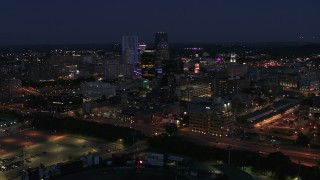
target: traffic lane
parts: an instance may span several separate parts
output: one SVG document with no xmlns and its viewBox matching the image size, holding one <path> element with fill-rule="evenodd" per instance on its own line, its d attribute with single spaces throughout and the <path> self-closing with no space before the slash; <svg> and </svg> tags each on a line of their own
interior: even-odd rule
<svg viewBox="0 0 320 180">
<path fill-rule="evenodd" d="M 242 140 L 237 140 L 229 138 L 223 138 L 212 136 L 208 136 L 199 134 L 191 133 L 179 133 L 181 136 L 189 138 L 194 138 L 197 140 L 206 140 L 203 142 L 213 141 L 217 142 L 217 141 L 222 143 L 223 142 L 229 144 L 234 144 L 240 146 L 245 146 L 243 147 L 250 145 L 250 147 L 255 147 L 260 148 L 258 147 L 273 149 L 272 144 L 259 143 Z M 282 146 L 281 145 L 280 150 L 283 150 L 294 153 L 298 152 L 298 154 L 302 154 L 310 156 L 315 155 L 313 156 L 320 157 L 320 153 L 318 150 L 308 149 L 303 149 L 296 147 L 290 147 Z"/>
<path fill-rule="evenodd" d="M 228 148 L 240 150 L 251 151 L 259 153 L 260 152 L 264 154 L 262 155 L 267 155 L 274 152 L 275 152 L 279 151 L 273 148 L 262 148 L 259 146 L 246 145 L 242 145 L 226 143 L 218 142 L 220 143 L 213 142 L 209 142 L 204 140 L 194 139 L 192 140 L 198 143 L 200 143 L 198 142 L 205 144 L 223 149 L 228 149 Z M 284 152 L 285 155 L 289 156 L 289 157 L 293 162 L 302 164 L 308 166 L 314 166 L 317 162 L 317 160 L 315 158 L 302 156 L 296 156 L 296 154 L 294 153 L 288 153 Z"/>
<path fill-rule="evenodd" d="M 221 137 L 211 136 L 193 133 L 191 132 L 179 132 L 179 135 L 190 138 L 196 137 L 197 138 L 203 138 L 207 140 L 208 141 L 213 141 L 211 140 L 222 142 L 231 143 L 229 144 L 236 143 L 240 145 L 249 145 L 247 144 L 255 145 L 259 147 L 272 147 L 272 144 L 265 143 L 259 142 L 253 142 L 251 141 L 234 139 L 226 137 Z M 320 156 L 320 151 L 315 149 L 309 149 L 293 146 L 295 145 L 290 146 L 286 145 L 281 145 L 281 148 L 279 149 L 284 149 L 288 151 L 294 151 L 292 152 L 301 151 L 307 153 L 313 154 L 316 156 Z M 278 146 L 278 145 L 279 144 L 275 145 Z"/>
<path fill-rule="evenodd" d="M 303 151 L 301 149 L 299 150 L 294 150 L 281 147 L 278 150 L 271 145 L 269 144 L 253 144 L 249 142 L 245 141 L 239 141 L 231 139 L 212 137 L 198 134 L 180 133 L 179 135 L 183 137 L 187 138 L 196 142 L 201 142 L 201 143 L 226 149 L 230 146 L 235 149 L 251 151 L 255 152 L 259 151 L 263 151 L 269 153 L 280 151 L 286 155 L 294 159 L 299 159 L 303 160 L 308 159 L 308 162 L 305 163 L 309 165 L 312 161 L 314 166 L 315 165 L 317 160 L 320 159 L 320 153 L 307 150 Z M 302 164 L 305 161 L 301 161 Z M 220 142 L 220 144 L 218 143 L 216 142 Z"/>
<path fill-rule="evenodd" d="M 239 141 L 228 138 L 222 137 L 217 137 L 211 136 L 213 137 L 197 134 L 196 134 L 186 131 L 188 132 L 184 132 L 178 133 L 181 135 L 185 137 L 190 139 L 194 139 L 197 142 L 207 143 L 211 141 L 215 141 L 209 145 L 211 145 L 223 148 L 228 148 L 230 145 L 241 150 L 245 150 L 257 152 L 258 151 L 264 151 L 268 153 L 279 151 L 283 152 L 284 154 L 289 156 L 293 158 L 304 159 L 308 159 L 312 161 L 317 161 L 316 160 L 316 159 L 320 159 L 320 156 L 319 152 L 312 150 L 308 150 L 308 152 L 300 152 L 302 151 L 306 151 L 302 149 L 297 149 L 296 148 L 297 147 L 290 147 L 286 148 L 281 146 L 278 150 L 271 145 L 269 144 L 257 143 L 245 141 Z M 165 130 L 160 128 L 155 128 L 151 126 L 150 127 L 146 127 L 146 125 L 142 124 L 121 124 L 126 127 L 131 127 L 135 129 L 140 130 L 150 135 L 152 135 L 157 132 L 162 132 Z M 97 121 L 95 122 L 112 124 L 116 122 L 117 121 L 112 121 L 94 120 Z M 310 162 L 306 162 L 306 164 L 310 164 Z M 220 144 L 215 142 L 220 142 Z M 297 150 L 291 150 L 295 149 Z"/>
<path fill-rule="evenodd" d="M 268 153 L 277 152 L 275 151 L 280 151 L 292 158 L 304 159 L 308 159 L 316 164 L 316 159 L 320 159 L 320 155 L 319 152 L 312 150 L 308 150 L 308 152 L 300 152 L 306 150 L 301 149 L 297 149 L 294 147 L 290 147 L 286 148 L 281 146 L 278 150 L 269 144 L 257 143 L 245 141 L 238 141 L 230 138 L 209 136 L 204 135 L 196 134 L 187 131 L 185 132 L 179 132 L 179 134 L 189 139 L 193 139 L 197 142 L 207 143 L 214 140 L 214 143 L 209 144 L 215 146 L 222 148 L 227 148 L 231 145 L 238 149 L 243 150 L 253 151 L 255 152 L 260 151 L 264 151 Z M 144 124 L 121 124 L 122 126 L 129 127 L 139 130 L 147 134 L 152 135 L 158 132 L 162 132 L 165 130 L 163 129 L 150 126 L 149 127 Z M 95 119 L 94 121 L 101 123 L 105 123 L 112 124 L 116 123 L 116 121 L 107 121 Z M 304 162 L 309 165 L 310 165 L 310 162 Z M 220 144 L 215 142 L 220 142 Z M 297 150 L 291 150 L 295 149 Z"/>
</svg>

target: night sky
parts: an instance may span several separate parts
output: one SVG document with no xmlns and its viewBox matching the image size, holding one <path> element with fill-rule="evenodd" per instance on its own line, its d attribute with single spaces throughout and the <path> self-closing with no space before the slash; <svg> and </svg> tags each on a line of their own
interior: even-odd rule
<svg viewBox="0 0 320 180">
<path fill-rule="evenodd" d="M 120 42 L 122 35 L 137 35 L 143 41 L 152 43 L 156 31 L 166 31 L 169 35 L 169 42 L 174 43 L 189 42 L 200 43 L 237 42 L 299 42 L 299 37 L 303 36 L 305 42 L 320 42 L 320 0 L 159 0 L 155 1 L 151 0 L 0 0 L 0 45 L 45 44 L 109 43 Z"/>
</svg>

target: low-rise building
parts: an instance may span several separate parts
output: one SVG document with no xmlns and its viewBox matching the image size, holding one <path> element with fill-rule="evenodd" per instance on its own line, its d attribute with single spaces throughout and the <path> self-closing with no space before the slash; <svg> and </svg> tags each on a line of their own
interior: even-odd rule
<svg viewBox="0 0 320 180">
<path fill-rule="evenodd" d="M 190 104 L 189 107 L 189 126 L 192 132 L 198 133 L 207 134 L 218 136 L 227 136 L 232 133 L 233 128 L 234 128 L 235 117 L 231 112 L 227 112 L 219 111 L 213 109 L 209 106 L 207 106 L 196 104 Z"/>
<path fill-rule="evenodd" d="M 64 112 L 72 110 L 76 108 L 81 107 L 83 101 L 83 97 L 81 94 L 73 93 L 62 93 L 60 94 L 55 94 L 48 96 L 48 101 L 47 99 L 49 111 L 53 111 Z"/>
<path fill-rule="evenodd" d="M 100 99 L 101 99 L 104 97 L 107 99 L 116 95 L 116 86 L 112 86 L 110 83 L 96 82 L 86 82 L 81 86 L 81 90 L 83 94 L 84 99 L 85 103 L 87 101 L 94 101 Z"/>
</svg>

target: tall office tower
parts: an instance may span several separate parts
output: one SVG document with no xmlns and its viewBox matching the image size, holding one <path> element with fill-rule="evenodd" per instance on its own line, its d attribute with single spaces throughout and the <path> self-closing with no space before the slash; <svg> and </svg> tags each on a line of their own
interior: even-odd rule
<svg viewBox="0 0 320 180">
<path fill-rule="evenodd" d="M 169 60 L 169 51 L 168 34 L 165 32 L 157 32 L 155 35 L 155 43 L 156 53 L 157 59 L 162 60 Z"/>
<path fill-rule="evenodd" d="M 138 63 L 139 52 L 139 48 L 138 37 L 136 36 L 123 36 L 122 39 L 122 55 L 126 56 L 126 63 L 135 64 L 133 63 Z"/>
<path fill-rule="evenodd" d="M 124 62 L 127 66 L 127 71 L 129 72 L 125 73 L 129 76 L 135 75 L 135 73 L 137 70 L 139 62 L 139 48 L 138 37 L 136 36 L 123 36 L 122 39 L 122 53 Z"/>
<path fill-rule="evenodd" d="M 156 56 L 156 60 L 155 64 L 157 71 L 157 73 L 158 71 L 160 76 L 162 72 L 163 61 L 168 60 L 169 60 L 169 51 L 168 34 L 165 32 L 157 32 L 155 35 L 155 42 Z"/>
<path fill-rule="evenodd" d="M 155 65 L 156 55 L 155 50 L 150 49 L 146 49 L 142 55 L 141 56 L 141 63 L 142 77 L 146 79 L 152 79 L 156 77 L 157 75 Z"/>
</svg>

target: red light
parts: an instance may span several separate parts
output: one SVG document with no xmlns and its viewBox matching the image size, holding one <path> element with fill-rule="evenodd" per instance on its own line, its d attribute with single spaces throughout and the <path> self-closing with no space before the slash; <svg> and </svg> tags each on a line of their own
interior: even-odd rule
<svg viewBox="0 0 320 180">
<path fill-rule="evenodd" d="M 140 164 L 142 164 L 144 162 L 140 160 L 139 163 Z"/>
<path fill-rule="evenodd" d="M 200 65 L 199 64 L 195 64 L 195 73 L 199 73 L 200 67 Z"/>
</svg>

